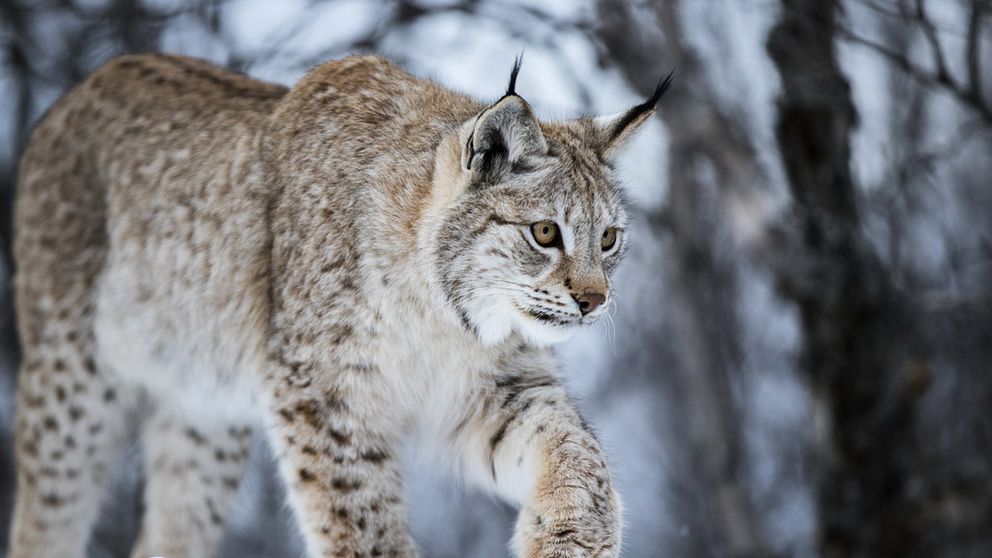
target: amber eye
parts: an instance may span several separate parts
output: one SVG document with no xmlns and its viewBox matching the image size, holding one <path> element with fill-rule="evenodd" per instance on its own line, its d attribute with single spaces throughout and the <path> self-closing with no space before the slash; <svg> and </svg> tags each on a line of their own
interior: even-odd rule
<svg viewBox="0 0 992 558">
<path fill-rule="evenodd" d="M 605 230 L 602 237 L 601 241 L 602 251 L 608 251 L 613 248 L 616 242 L 617 238 L 617 228 L 612 227 Z"/>
<path fill-rule="evenodd" d="M 543 247 L 549 247 L 558 243 L 559 233 L 558 225 L 551 221 L 541 221 L 531 225 L 531 231 L 536 242 Z"/>
</svg>

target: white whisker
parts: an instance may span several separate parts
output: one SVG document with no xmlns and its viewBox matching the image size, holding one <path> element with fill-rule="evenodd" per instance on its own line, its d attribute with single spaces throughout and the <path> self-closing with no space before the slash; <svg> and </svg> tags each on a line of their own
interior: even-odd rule
<svg viewBox="0 0 992 558">
<path fill-rule="evenodd" d="M 604 316 L 607 327 L 607 333 L 611 351 L 613 356 L 616 357 L 617 353 L 616 348 L 616 328 L 615 323 L 608 309 Z"/>
</svg>

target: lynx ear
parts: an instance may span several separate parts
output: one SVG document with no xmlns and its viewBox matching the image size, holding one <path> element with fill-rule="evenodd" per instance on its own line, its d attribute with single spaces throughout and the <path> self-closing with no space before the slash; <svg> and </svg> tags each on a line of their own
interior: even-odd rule
<svg viewBox="0 0 992 558">
<path fill-rule="evenodd" d="M 594 119 L 598 142 L 606 156 L 612 156 L 654 112 L 659 101 L 671 84 L 674 72 L 672 72 L 659 82 L 652 96 L 644 102 L 618 114 L 601 117 Z"/>
<path fill-rule="evenodd" d="M 547 153 L 547 144 L 537 119 L 528 103 L 515 93 L 516 78 L 520 68 L 519 56 L 513 68 L 506 94 L 498 101 L 478 114 L 474 119 L 466 122 L 463 132 L 462 166 L 468 171 L 477 172 L 482 176 L 493 176 Z"/>
</svg>

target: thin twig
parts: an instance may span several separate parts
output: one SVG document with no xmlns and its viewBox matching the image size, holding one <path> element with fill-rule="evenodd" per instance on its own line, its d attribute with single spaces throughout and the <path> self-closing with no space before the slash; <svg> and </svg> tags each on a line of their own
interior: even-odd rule
<svg viewBox="0 0 992 558">
<path fill-rule="evenodd" d="M 970 86 L 961 85 L 947 76 L 933 75 L 908 59 L 902 52 L 898 52 L 883 44 L 855 33 L 846 28 L 838 26 L 837 30 L 841 39 L 866 47 L 887 59 L 913 79 L 925 85 L 939 86 L 950 93 L 965 105 L 971 107 L 983 120 L 992 126 L 992 107 L 986 102 L 982 96 L 975 96 Z"/>
<path fill-rule="evenodd" d="M 948 70 L 944 54 L 937 33 L 936 29 L 928 17 L 925 8 L 924 0 L 915 0 L 915 17 L 923 31 L 924 36 L 929 44 L 933 54 L 935 66 L 937 71 L 937 76 L 940 80 L 953 83 L 953 77 Z"/>
<path fill-rule="evenodd" d="M 969 17 L 967 40 L 967 59 L 969 74 L 969 83 L 972 95 L 978 99 L 982 99 L 981 47 L 980 42 L 982 20 L 987 6 L 987 0 L 972 0 L 971 9 Z"/>
</svg>

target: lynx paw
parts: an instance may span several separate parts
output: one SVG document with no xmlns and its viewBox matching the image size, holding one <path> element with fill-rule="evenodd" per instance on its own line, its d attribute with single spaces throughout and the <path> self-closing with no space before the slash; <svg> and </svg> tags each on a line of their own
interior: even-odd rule
<svg viewBox="0 0 992 558">
<path fill-rule="evenodd" d="M 529 507 L 522 510 L 518 519 L 514 545 L 521 558 L 617 558 L 620 553 L 621 531 L 621 507 L 617 495 L 612 492 L 593 501 L 600 500 L 591 507 L 578 513 L 560 514 L 543 514 Z"/>
</svg>

